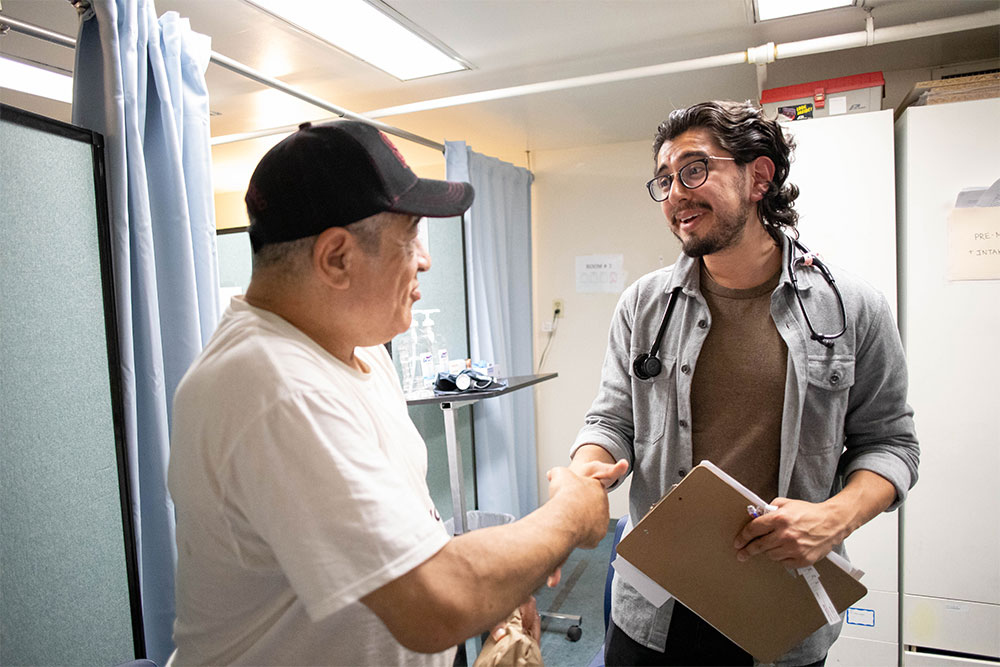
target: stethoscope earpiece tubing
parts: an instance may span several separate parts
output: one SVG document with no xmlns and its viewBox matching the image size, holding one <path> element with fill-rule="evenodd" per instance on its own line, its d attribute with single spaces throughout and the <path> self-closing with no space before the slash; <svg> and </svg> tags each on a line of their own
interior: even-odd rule
<svg viewBox="0 0 1000 667">
<path fill-rule="evenodd" d="M 789 237 L 792 246 L 789 250 L 788 268 L 789 276 L 795 296 L 810 334 L 811 339 L 820 343 L 828 348 L 833 348 L 833 340 L 842 336 L 847 330 L 846 309 L 842 295 L 831 272 L 823 261 L 796 238 Z M 802 262 L 817 268 L 833 291 L 837 299 L 843 325 L 840 331 L 834 334 L 821 334 L 815 330 L 802 300 L 795 271 L 795 252 L 797 248 L 803 255 Z"/>
</svg>

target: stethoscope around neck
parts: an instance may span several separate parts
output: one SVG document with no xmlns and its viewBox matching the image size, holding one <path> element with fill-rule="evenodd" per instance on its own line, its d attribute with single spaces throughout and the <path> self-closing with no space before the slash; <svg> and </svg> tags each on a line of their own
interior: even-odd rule
<svg viewBox="0 0 1000 667">
<path fill-rule="evenodd" d="M 663 336 L 669 323 L 672 312 L 676 304 L 678 294 L 681 290 L 681 286 L 676 286 L 668 293 L 668 301 L 659 329 L 649 353 L 644 353 L 637 356 L 633 362 L 633 375 L 641 380 L 647 380 L 659 375 L 663 367 L 657 356 Z"/>
<path fill-rule="evenodd" d="M 829 348 L 833 347 L 833 340 L 842 336 L 846 331 L 846 311 L 843 299 L 832 273 L 822 260 L 795 237 L 788 236 L 792 246 L 789 250 L 788 271 L 791 284 L 804 319 L 810 333 L 810 338 Z M 800 265 L 814 267 L 820 271 L 827 283 L 832 289 L 837 299 L 843 325 L 837 333 L 827 334 L 818 333 L 813 327 L 800 294 L 795 268 Z M 675 286 L 668 294 L 668 302 L 659 329 L 649 352 L 638 355 L 632 362 L 633 376 L 641 380 L 648 380 L 659 375 L 663 366 L 657 357 L 663 336 L 668 326 L 681 286 Z M 797 249 L 802 255 L 796 256 Z"/>
</svg>

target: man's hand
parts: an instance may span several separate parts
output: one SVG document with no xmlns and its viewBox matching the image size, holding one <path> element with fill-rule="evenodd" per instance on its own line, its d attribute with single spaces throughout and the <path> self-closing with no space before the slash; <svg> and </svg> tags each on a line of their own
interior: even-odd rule
<svg viewBox="0 0 1000 667">
<path fill-rule="evenodd" d="M 608 451 L 598 445 L 586 444 L 578 449 L 569 467 L 571 471 L 582 477 L 591 477 L 600 481 L 605 488 L 610 487 L 628 472 L 628 462 L 624 459 L 616 462 Z"/>
<path fill-rule="evenodd" d="M 734 544 L 738 559 L 743 561 L 760 553 L 790 568 L 797 568 L 812 565 L 825 556 L 855 530 L 889 507 L 896 495 L 893 485 L 876 473 L 866 470 L 858 470 L 849 477 L 846 485 L 838 494 L 819 504 L 779 497 L 771 503 L 779 508 L 755 519 L 747 524 L 736 537 Z"/>
<path fill-rule="evenodd" d="M 607 533 L 609 520 L 609 507 L 606 493 L 602 484 L 595 479 L 581 477 L 564 467 L 556 467 L 548 470 L 547 477 L 550 483 L 549 490 L 550 500 L 558 497 L 563 500 L 568 516 L 572 517 L 577 529 L 578 544 L 585 548 L 595 548 Z"/>
<path fill-rule="evenodd" d="M 536 599 L 532 596 L 518 607 L 520 614 L 522 629 L 524 633 L 532 638 L 537 642 L 541 642 L 541 627 L 540 616 L 537 609 Z M 491 631 L 491 635 L 494 641 L 498 641 L 508 633 L 507 625 L 509 618 L 498 625 Z"/>
<path fill-rule="evenodd" d="M 733 546 L 737 549 L 737 558 L 742 561 L 759 554 L 780 562 L 788 568 L 793 569 L 811 565 L 825 556 L 846 537 L 846 529 L 842 519 L 837 512 L 822 503 L 818 504 L 778 497 L 771 503 L 779 509 L 760 516 L 747 524 L 737 536 Z"/>
<path fill-rule="evenodd" d="M 628 469 L 628 464 L 626 460 L 621 460 L 613 464 L 600 461 L 591 461 L 575 465 L 571 464 L 570 469 L 578 475 L 595 479 L 601 482 L 604 488 L 607 489 L 626 473 Z"/>
</svg>

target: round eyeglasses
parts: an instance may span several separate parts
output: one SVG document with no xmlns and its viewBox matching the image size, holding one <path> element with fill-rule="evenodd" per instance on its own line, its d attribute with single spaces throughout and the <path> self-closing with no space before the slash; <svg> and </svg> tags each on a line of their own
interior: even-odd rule
<svg viewBox="0 0 1000 667">
<path fill-rule="evenodd" d="M 676 173 L 685 189 L 696 189 L 705 183 L 709 175 L 708 160 L 721 160 L 736 161 L 733 157 L 706 156 L 692 161 L 681 167 Z M 675 174 L 662 174 L 648 181 L 646 185 L 650 195 L 654 201 L 661 202 L 669 197 Z"/>
</svg>

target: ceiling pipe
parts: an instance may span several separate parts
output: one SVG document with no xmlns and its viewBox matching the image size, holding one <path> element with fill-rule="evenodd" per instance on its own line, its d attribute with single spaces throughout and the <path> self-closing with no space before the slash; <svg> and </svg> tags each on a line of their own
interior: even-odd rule
<svg viewBox="0 0 1000 667">
<path fill-rule="evenodd" d="M 1000 9 L 975 14 L 925 21 L 899 26 L 873 29 L 870 14 L 867 21 L 866 30 L 776 45 L 771 43 L 728 54 L 610 72 L 446 97 L 373 110 L 363 114 L 370 118 L 378 118 L 552 91 L 612 82 L 617 82 L 743 63 L 764 64 L 775 60 L 919 38 L 985 27 L 1000 25 Z"/>
<path fill-rule="evenodd" d="M 726 54 L 615 71 L 597 74 L 523 85 L 440 98 L 374 110 L 366 113 L 368 117 L 377 118 L 404 114 L 494 100 L 595 85 L 699 70 L 748 63 L 746 50 Z"/>
<path fill-rule="evenodd" d="M 779 59 L 822 53 L 832 51 L 914 39 L 985 27 L 1000 25 L 1000 10 L 991 10 L 982 13 L 925 21 L 899 26 L 880 28 L 815 39 L 777 45 L 775 55 Z"/>
</svg>

